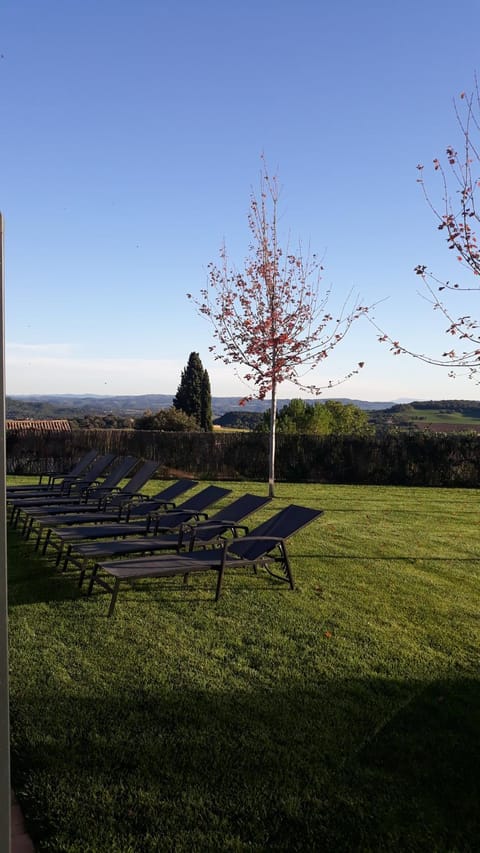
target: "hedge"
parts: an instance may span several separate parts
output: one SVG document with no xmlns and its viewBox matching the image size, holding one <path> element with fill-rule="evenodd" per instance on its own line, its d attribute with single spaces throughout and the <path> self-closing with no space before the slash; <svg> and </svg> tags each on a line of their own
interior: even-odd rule
<svg viewBox="0 0 480 853">
<path fill-rule="evenodd" d="M 393 432 L 366 438 L 349 436 L 277 435 L 276 479 L 280 481 L 349 484 L 478 487 L 480 480 L 480 436 L 473 433 L 450 434 L 449 433 Z M 21 436 L 7 432 L 7 473 L 32 474 L 68 470 L 86 450 L 95 447 L 101 452 L 114 452 L 119 455 L 130 454 L 159 461 L 159 477 L 187 474 L 204 479 L 230 479 L 267 480 L 268 435 L 250 432 L 172 433 L 152 431 L 101 429 Z"/>
</svg>

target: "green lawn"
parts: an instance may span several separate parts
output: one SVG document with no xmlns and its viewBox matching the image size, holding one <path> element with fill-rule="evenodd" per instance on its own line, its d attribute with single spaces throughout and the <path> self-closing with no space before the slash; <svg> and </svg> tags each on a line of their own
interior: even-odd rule
<svg viewBox="0 0 480 853">
<path fill-rule="evenodd" d="M 108 597 L 100 590 L 88 599 L 77 589 L 75 570 L 63 575 L 12 533 L 10 545 L 10 632 L 12 759 L 14 784 L 37 849 L 63 853 L 135 853 L 211 851 L 479 851 L 480 830 L 479 542 L 479 491 L 281 484 L 273 505 L 252 517 L 252 525 L 290 502 L 323 507 L 326 514 L 292 539 L 289 549 L 297 585 L 295 592 L 268 577 L 243 571 L 227 574 L 222 599 L 214 603 L 215 576 L 196 575 L 185 589 L 179 579 L 144 582 L 121 592 L 113 619 L 107 619 Z M 233 497 L 249 490 L 265 494 L 265 484 L 231 483 Z"/>
</svg>

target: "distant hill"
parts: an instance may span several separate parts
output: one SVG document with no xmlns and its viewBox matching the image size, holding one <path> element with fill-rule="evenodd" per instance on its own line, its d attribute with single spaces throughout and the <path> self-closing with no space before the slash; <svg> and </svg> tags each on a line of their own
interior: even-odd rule
<svg viewBox="0 0 480 853">
<path fill-rule="evenodd" d="M 441 432 L 480 431 L 480 401 L 464 400 L 446 400 L 434 401 L 414 401 L 410 403 L 396 404 L 387 410 L 372 412 L 369 419 L 376 427 L 404 429 L 410 430 L 415 429 L 433 432 Z"/>
<path fill-rule="evenodd" d="M 8 411 L 19 411 L 23 412 L 27 409 L 36 412 L 67 412 L 73 415 L 93 413 L 98 414 L 117 413 L 115 414 L 134 415 L 141 414 L 147 410 L 157 411 L 161 408 L 169 407 L 172 403 L 173 395 L 104 396 L 98 395 L 15 395 L 6 397 L 6 406 Z"/>
<path fill-rule="evenodd" d="M 147 395 L 104 396 L 98 395 L 27 395 L 9 396 L 6 400 L 6 418 L 11 419 L 68 419 L 81 425 L 83 418 L 105 418 L 107 426 L 122 427 L 121 418 L 136 418 L 148 410 L 155 412 L 172 405 L 173 395 L 153 394 Z M 423 430 L 439 432 L 480 431 L 480 401 L 462 400 L 373 402 L 346 398 L 334 398 L 345 404 L 352 403 L 359 408 L 369 412 L 369 421 L 379 430 L 395 428 L 402 430 Z M 254 400 L 240 407 L 240 397 L 213 397 L 212 402 L 213 419 L 217 425 L 253 428 L 260 415 L 269 408 L 271 402 Z M 291 401 L 287 398 L 278 400 L 279 410 Z M 322 398 L 315 398 L 307 402 L 327 402 Z"/>
<path fill-rule="evenodd" d="M 6 417 L 11 418 L 42 418 L 55 417 L 71 418 L 89 414 L 115 414 L 136 417 L 148 410 L 155 412 L 172 405 L 173 395 L 155 394 L 146 395 L 105 396 L 97 395 L 22 395 L 6 396 Z M 257 412 L 262 413 L 270 407 L 269 401 L 253 400 L 240 407 L 240 397 L 212 397 L 212 412 L 215 419 L 230 411 Z M 343 398 L 335 398 L 344 403 L 353 403 L 361 409 L 375 411 L 388 409 L 396 404 L 393 402 L 373 402 Z M 290 397 L 278 401 L 279 408 L 289 403 Z M 315 398 L 307 402 L 325 402 L 324 398 Z"/>
</svg>

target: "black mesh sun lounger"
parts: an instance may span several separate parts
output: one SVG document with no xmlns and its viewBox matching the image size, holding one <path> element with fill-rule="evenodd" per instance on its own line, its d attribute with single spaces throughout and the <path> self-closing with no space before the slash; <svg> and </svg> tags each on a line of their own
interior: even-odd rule
<svg viewBox="0 0 480 853">
<path fill-rule="evenodd" d="M 79 478 L 88 468 L 99 455 L 98 450 L 94 449 L 84 455 L 69 472 L 61 473 L 40 474 L 38 483 L 34 484 L 14 485 L 8 486 L 6 490 L 7 500 L 12 497 L 16 496 L 27 495 L 31 493 L 41 493 L 54 492 L 58 494 L 65 485 L 67 483 Z"/>
<path fill-rule="evenodd" d="M 113 614 L 120 586 L 123 581 L 171 577 L 180 575 L 186 578 L 192 573 L 213 571 L 217 573 L 216 600 L 220 597 L 225 570 L 243 567 L 264 568 L 270 575 L 288 583 L 294 589 L 294 581 L 286 547 L 286 540 L 315 519 L 323 514 L 323 510 L 313 509 L 291 504 L 245 536 L 226 540 L 221 548 L 214 548 L 174 555 L 161 555 L 95 563 L 88 589 L 89 596 L 97 583 L 112 595 L 108 615 Z"/>
<path fill-rule="evenodd" d="M 122 539 L 102 541 L 75 542 L 68 544 L 64 550 L 62 571 L 65 571 L 70 563 L 81 569 L 80 585 L 81 587 L 87 563 L 92 560 L 97 561 L 102 558 L 125 556 L 132 554 L 151 554 L 163 551 L 174 551 L 178 553 L 196 548 L 202 548 L 217 542 L 228 532 L 235 536 L 242 532 L 247 533 L 249 528 L 239 523 L 244 519 L 269 503 L 271 498 L 247 493 L 240 497 L 205 521 L 183 522 L 176 533 L 165 533 L 160 536 L 135 536 Z"/>
<path fill-rule="evenodd" d="M 216 502 L 229 494 L 231 490 L 221 487 L 210 485 L 194 495 L 169 512 L 164 512 L 150 519 L 149 500 L 138 506 L 138 511 L 143 513 L 137 522 L 132 510 L 129 521 L 110 523 L 103 523 L 95 525 L 68 525 L 68 515 L 63 518 L 64 527 L 48 527 L 43 544 L 42 554 L 46 553 L 48 546 L 55 548 L 59 553 L 56 564 L 60 563 L 62 550 L 64 543 L 90 539 L 101 539 L 148 534 L 149 529 L 160 530 L 175 530 L 184 522 L 189 519 L 205 515 L 205 510 Z M 37 549 L 40 544 L 37 539 Z"/>
<path fill-rule="evenodd" d="M 138 458 L 129 456 L 119 459 L 104 479 L 94 483 L 84 489 L 80 496 L 69 496 L 64 498 L 60 497 L 57 501 L 44 502 L 31 506 L 22 505 L 18 510 L 25 514 L 23 533 L 28 538 L 37 517 L 51 511 L 53 506 L 60 507 L 59 511 L 68 510 L 73 507 L 80 509 L 87 504 L 93 507 L 99 507 L 102 501 L 111 495 L 121 480 L 128 476 L 138 463 Z"/>
<path fill-rule="evenodd" d="M 116 458 L 114 454 L 104 454 L 96 459 L 87 471 L 79 478 L 62 482 L 60 493 L 56 491 L 50 492 L 30 493 L 8 497 L 7 501 L 11 510 L 10 522 L 13 527 L 17 526 L 19 518 L 21 512 L 27 512 L 29 508 L 40 506 L 48 506 L 58 502 L 67 503 L 74 503 L 80 501 L 88 489 L 92 487 L 111 465 Z"/>
</svg>

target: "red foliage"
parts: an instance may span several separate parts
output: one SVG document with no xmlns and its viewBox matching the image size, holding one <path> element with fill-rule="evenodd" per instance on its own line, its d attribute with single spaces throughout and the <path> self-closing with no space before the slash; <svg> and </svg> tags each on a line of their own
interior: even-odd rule
<svg viewBox="0 0 480 853">
<path fill-rule="evenodd" d="M 347 308 L 347 302 L 336 319 L 326 308 L 332 293 L 327 289 L 320 291 L 322 265 L 316 254 L 294 253 L 288 245 L 285 250 L 280 246 L 277 228 L 277 209 L 279 194 L 277 177 L 269 177 L 264 160 L 259 195 L 252 193 L 248 221 L 251 238 L 249 253 L 241 272 L 230 266 L 225 245 L 220 252 L 220 264 L 209 263 L 207 285 L 196 302 L 200 313 L 211 321 L 217 343 L 210 348 L 217 358 L 228 364 L 239 365 L 245 372 L 239 374 L 244 381 L 253 384 L 252 396 L 263 399 L 281 383 L 288 380 L 309 393 L 318 394 L 322 388 L 331 388 L 357 373 L 362 361 L 341 379 L 327 381 L 323 386 L 305 383 L 303 377 L 326 359 L 345 336 L 353 322 L 368 311 L 367 307 L 357 304 Z"/>
<path fill-rule="evenodd" d="M 464 92 L 460 93 L 461 106 L 454 102 L 454 109 L 462 140 L 462 151 L 461 156 L 451 144 L 445 148 L 445 167 L 438 157 L 433 160 L 433 170 L 439 174 L 442 186 L 442 205 L 435 206 L 425 185 L 422 163 L 417 165 L 420 175 L 417 181 L 421 186 L 426 200 L 438 222 L 438 230 L 444 234 L 449 250 L 454 251 L 463 271 L 476 277 L 480 274 L 480 250 L 476 233 L 480 220 L 476 205 L 475 191 L 480 187 L 478 172 L 480 167 L 480 93 L 476 80 L 474 90 L 468 98 Z M 431 273 L 423 263 L 414 268 L 415 273 L 422 278 L 428 300 L 434 309 L 440 312 L 447 324 L 445 332 L 465 342 L 465 347 L 460 350 L 451 349 L 436 357 L 418 353 L 401 345 L 373 323 L 379 332 L 379 341 L 389 343 L 393 354 L 407 353 L 428 363 L 449 367 L 451 377 L 465 369 L 469 378 L 474 378 L 479 369 L 480 323 L 468 315 L 455 317 L 443 297 L 439 298 L 438 293 L 449 291 L 480 291 L 479 284 L 453 282 L 442 280 Z"/>
</svg>

